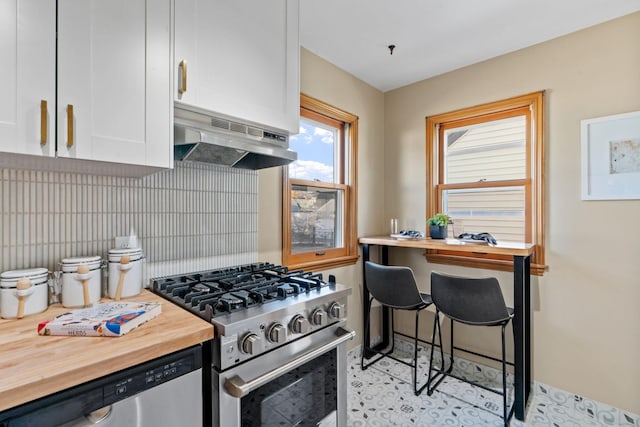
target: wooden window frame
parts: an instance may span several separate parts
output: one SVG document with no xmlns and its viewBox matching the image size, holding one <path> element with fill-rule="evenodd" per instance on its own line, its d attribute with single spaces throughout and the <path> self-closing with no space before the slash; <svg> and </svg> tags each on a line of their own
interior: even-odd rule
<svg viewBox="0 0 640 427">
<path fill-rule="evenodd" d="M 426 118 L 427 168 L 427 212 L 429 217 L 442 210 L 443 202 L 442 191 L 457 188 L 471 188 L 470 184 L 444 184 L 444 151 L 440 145 L 444 140 L 443 136 L 446 129 L 464 126 L 474 123 L 496 120 L 525 113 L 527 117 L 527 136 L 526 147 L 527 157 L 525 178 L 518 180 L 483 182 L 475 184 L 474 188 L 515 186 L 524 187 L 526 208 L 525 221 L 525 241 L 536 244 L 531 259 L 531 273 L 537 275 L 542 275 L 547 268 L 544 261 L 545 248 L 544 219 L 545 215 L 544 196 L 544 91 L 529 94 L 437 115 Z M 453 250 L 426 250 L 426 257 L 429 262 L 506 271 L 513 271 L 513 257 L 476 253 L 466 253 Z"/>
<path fill-rule="evenodd" d="M 340 146 L 338 147 L 340 168 L 339 175 L 339 183 L 323 183 L 289 178 L 288 165 L 283 172 L 282 223 L 282 263 L 292 269 L 300 268 L 314 270 L 326 269 L 355 264 L 358 258 L 357 227 L 357 154 L 358 117 L 307 95 L 300 94 L 300 115 L 314 120 L 334 126 L 339 123 L 342 132 Z M 296 254 L 291 253 L 291 190 L 293 185 L 304 185 L 322 188 L 332 188 L 344 190 L 343 247 L 321 251 Z"/>
</svg>

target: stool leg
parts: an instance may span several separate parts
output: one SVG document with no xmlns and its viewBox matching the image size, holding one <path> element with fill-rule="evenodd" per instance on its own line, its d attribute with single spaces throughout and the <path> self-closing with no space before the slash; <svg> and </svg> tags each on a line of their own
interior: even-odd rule
<svg viewBox="0 0 640 427">
<path fill-rule="evenodd" d="M 441 382 L 445 379 L 447 375 L 451 373 L 453 365 L 453 321 L 451 318 L 451 337 L 450 341 L 451 347 L 451 353 L 449 367 L 445 369 L 442 334 L 439 318 L 439 311 L 436 307 L 436 314 L 434 322 L 434 327 L 432 337 L 432 345 L 429 370 L 428 383 L 428 390 L 427 394 L 431 396 L 433 392 Z M 431 373 L 433 369 L 433 355 L 434 349 L 433 349 L 435 342 L 436 326 L 438 331 L 438 337 L 440 345 L 441 359 L 441 364 L 440 368 L 436 374 L 432 376 Z M 431 383 L 439 376 L 440 376 L 432 387 Z"/>
<path fill-rule="evenodd" d="M 453 319 L 450 319 L 450 327 L 451 331 L 450 336 L 450 350 L 451 348 L 450 357 L 450 365 L 446 373 L 450 373 L 452 371 L 454 360 L 454 323 Z M 443 363 L 443 369 L 444 367 L 444 361 Z"/>
<path fill-rule="evenodd" d="M 503 418 L 505 427 L 508 425 L 507 412 L 507 396 L 506 373 L 506 361 L 505 338 L 505 324 L 503 324 L 501 328 L 502 360 L 502 371 L 503 393 Z"/>
<path fill-rule="evenodd" d="M 433 366 L 433 359 L 435 342 L 436 334 L 436 330 L 438 330 L 439 341 L 441 352 L 441 369 L 444 370 L 444 362 L 442 346 L 442 341 L 439 324 L 439 311 L 436 306 L 436 309 L 432 334 L 430 358 L 429 363 L 429 372 L 427 382 L 427 395 L 431 396 L 436 386 L 431 387 L 431 382 L 437 377 L 437 373 L 432 376 L 432 372 L 435 370 Z"/>
<path fill-rule="evenodd" d="M 371 297 L 369 303 L 369 308 L 365 322 L 365 331 L 369 329 L 370 324 L 371 310 L 371 306 L 373 299 L 373 297 Z M 366 345 L 363 340 L 361 355 L 361 370 L 365 370 L 366 368 L 364 364 L 365 345 Z"/>
<path fill-rule="evenodd" d="M 417 373 L 418 367 L 417 363 L 418 355 L 418 344 L 419 322 L 419 316 L 420 310 L 416 310 L 415 323 L 415 332 L 414 347 L 413 370 L 413 377 L 414 393 L 417 397 L 420 394 L 418 390 L 417 383 Z"/>
<path fill-rule="evenodd" d="M 394 350 L 394 339 L 393 341 L 395 335 L 394 330 L 394 316 L 395 310 L 389 307 L 382 306 L 384 310 L 387 308 L 391 310 L 391 339 L 393 340 L 390 349 L 386 351 L 382 351 L 375 349 L 372 346 L 369 350 L 375 354 L 371 356 L 371 359 L 368 364 L 365 364 L 365 351 L 364 347 L 365 343 L 363 341 L 363 349 L 361 355 L 361 370 L 366 370 L 370 366 L 374 364 L 385 357 L 389 357 L 393 358 L 392 354 Z M 370 325 L 371 311 L 371 307 L 374 297 L 371 297 L 369 305 L 369 311 L 367 314 L 365 321 L 365 331 Z M 410 365 L 410 363 L 405 361 L 406 362 L 400 362 Z M 375 358 L 376 353 L 379 357 Z"/>
<path fill-rule="evenodd" d="M 391 348 L 388 353 L 389 354 L 393 354 L 395 347 L 395 309 L 391 308 L 388 309 L 391 311 L 391 334 L 390 338 L 391 342 Z M 383 331 L 383 334 L 387 333 L 387 331 Z"/>
<path fill-rule="evenodd" d="M 438 337 L 440 345 L 441 361 L 441 369 L 444 374 L 445 371 L 445 367 L 444 356 L 443 345 L 441 329 L 441 325 L 438 323 Z M 450 369 L 446 372 L 450 372 L 451 369 Z M 438 321 L 439 323 L 439 315 L 438 317 Z"/>
</svg>

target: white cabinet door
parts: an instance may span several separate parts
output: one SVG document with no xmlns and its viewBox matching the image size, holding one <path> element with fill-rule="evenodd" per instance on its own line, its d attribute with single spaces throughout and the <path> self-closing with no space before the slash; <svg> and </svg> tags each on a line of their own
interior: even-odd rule
<svg viewBox="0 0 640 427">
<path fill-rule="evenodd" d="M 171 0 L 58 0 L 58 139 L 58 156 L 81 159 L 164 167 L 171 167 L 173 160 L 172 141 L 171 48 Z"/>
<path fill-rule="evenodd" d="M 299 100 L 299 0 L 275 0 L 265 1 L 243 0 L 176 0 L 175 21 L 174 96 L 175 100 L 209 110 L 265 125 L 298 133 Z"/>
<path fill-rule="evenodd" d="M 4 86 L 0 98 L 0 152 L 6 152 L 46 156 L 54 156 L 55 150 L 55 2 L 38 0 L 0 0 L 0 56 L 4 59 L 0 71 L 0 80 Z"/>
</svg>

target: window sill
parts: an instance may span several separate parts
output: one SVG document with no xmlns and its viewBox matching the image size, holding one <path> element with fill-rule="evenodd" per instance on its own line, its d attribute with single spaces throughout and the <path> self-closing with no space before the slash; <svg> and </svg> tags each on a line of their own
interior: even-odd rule
<svg viewBox="0 0 640 427">
<path fill-rule="evenodd" d="M 324 270 L 334 268 L 346 266 L 355 264 L 359 258 L 358 254 L 353 256 L 347 256 L 336 258 L 293 264 L 289 264 L 286 266 L 290 269 L 302 269 L 312 271 Z"/>
</svg>

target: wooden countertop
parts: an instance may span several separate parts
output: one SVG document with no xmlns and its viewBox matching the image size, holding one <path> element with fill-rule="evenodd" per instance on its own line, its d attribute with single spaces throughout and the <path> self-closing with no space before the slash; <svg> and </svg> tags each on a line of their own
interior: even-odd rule
<svg viewBox="0 0 640 427">
<path fill-rule="evenodd" d="M 0 412 L 30 401 L 103 376 L 209 340 L 213 338 L 213 327 L 207 322 L 145 289 L 141 294 L 125 301 L 162 301 L 162 314 L 120 337 L 90 337 L 38 336 L 36 327 L 38 323 L 69 310 L 59 304 L 51 306 L 44 312 L 16 320 L 0 319 Z"/>
<path fill-rule="evenodd" d="M 491 246 L 487 244 L 469 243 L 460 241 L 456 239 L 433 239 L 429 238 L 417 239 L 398 239 L 387 236 L 373 236 L 371 237 L 359 237 L 359 243 L 362 244 L 414 248 L 448 250 L 453 250 L 467 252 L 483 253 L 516 256 L 528 256 L 533 253 L 535 245 L 530 243 L 525 243 L 501 241 L 495 246 Z"/>
</svg>

